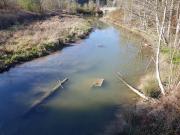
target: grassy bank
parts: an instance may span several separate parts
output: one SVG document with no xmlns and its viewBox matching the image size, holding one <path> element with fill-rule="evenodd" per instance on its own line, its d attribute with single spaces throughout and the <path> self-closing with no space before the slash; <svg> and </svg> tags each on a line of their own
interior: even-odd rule
<svg viewBox="0 0 180 135">
<path fill-rule="evenodd" d="M 60 16 L 56 16 L 48 18 L 45 20 L 41 20 L 35 21 L 29 24 L 14 25 L 11 27 L 7 29 L 1 30 L 0 33 L 1 38 L 0 41 L 0 72 L 7 70 L 11 67 L 15 66 L 16 64 L 31 60 L 35 58 L 36 58 L 47 55 L 50 53 L 60 49 L 66 45 L 66 43 L 73 42 L 76 40 L 84 38 L 91 30 L 91 26 L 89 22 L 82 18 L 76 17 L 78 16 L 68 15 L 62 15 Z"/>
</svg>

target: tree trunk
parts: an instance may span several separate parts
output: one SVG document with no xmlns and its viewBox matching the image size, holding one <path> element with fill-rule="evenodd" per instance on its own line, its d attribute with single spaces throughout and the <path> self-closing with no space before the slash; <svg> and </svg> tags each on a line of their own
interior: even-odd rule
<svg viewBox="0 0 180 135">
<path fill-rule="evenodd" d="M 167 9 L 167 0 L 166 1 L 166 5 L 164 9 L 164 13 L 162 21 L 162 25 L 160 26 L 159 21 L 158 14 L 157 10 L 156 13 L 156 20 L 157 28 L 159 25 L 160 27 L 160 31 L 158 32 L 159 34 L 159 39 L 156 52 L 156 76 L 158 83 L 159 86 L 162 94 L 165 95 L 165 91 L 161 80 L 160 73 L 159 62 L 160 50 L 162 37 L 164 26 L 165 20 Z M 158 9 L 158 7 L 157 0 L 156 1 L 156 5 Z M 158 28 L 157 30 L 159 30 Z"/>
</svg>

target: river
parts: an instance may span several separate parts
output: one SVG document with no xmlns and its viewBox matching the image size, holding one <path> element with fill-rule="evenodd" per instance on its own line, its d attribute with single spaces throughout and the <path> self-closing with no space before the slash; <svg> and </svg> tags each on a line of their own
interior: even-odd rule
<svg viewBox="0 0 180 135">
<path fill-rule="evenodd" d="M 141 76 L 145 74 L 146 67 L 151 57 L 152 53 L 150 49 L 141 49 L 142 40 L 136 36 L 130 34 L 111 25 L 106 25 L 103 27 L 96 27 L 90 35 L 85 39 L 72 44 L 48 56 L 41 58 L 19 65 L 7 72 L 0 74 L 0 135 L 90 135 L 103 134 L 109 124 L 115 119 L 115 115 L 117 110 L 117 106 L 132 106 L 138 97 L 121 82 L 116 78 L 115 74 L 118 70 L 123 74 L 124 78 L 133 85 L 137 84 Z M 62 80 L 66 77 L 70 80 L 64 84 L 64 89 L 61 89 L 43 104 L 38 107 L 34 112 L 30 113 L 27 117 L 23 117 L 23 113 L 29 108 L 34 101 L 38 99 L 47 91 L 51 90 L 59 79 Z M 98 78 L 104 78 L 105 80 L 101 88 L 91 88 L 93 81 Z"/>
</svg>

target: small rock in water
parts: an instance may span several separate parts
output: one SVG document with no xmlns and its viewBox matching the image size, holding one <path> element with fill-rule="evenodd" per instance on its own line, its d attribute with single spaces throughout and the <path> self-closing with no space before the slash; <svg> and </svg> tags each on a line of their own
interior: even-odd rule
<svg viewBox="0 0 180 135">
<path fill-rule="evenodd" d="M 102 48 L 105 46 L 100 44 L 98 45 L 97 46 L 97 47 Z"/>
</svg>

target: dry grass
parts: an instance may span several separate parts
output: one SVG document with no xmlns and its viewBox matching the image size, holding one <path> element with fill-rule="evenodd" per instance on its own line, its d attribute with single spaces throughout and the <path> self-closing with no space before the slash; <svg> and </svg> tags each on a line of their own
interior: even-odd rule
<svg viewBox="0 0 180 135">
<path fill-rule="evenodd" d="M 61 18 L 57 16 L 55 16 L 45 21 L 41 21 L 35 22 L 27 26 L 20 26 L 18 29 L 15 25 L 15 27 L 8 30 L 3 31 L 0 33 L 2 36 L 3 37 L 1 42 L 4 42 L 3 46 L 8 50 L 13 51 L 13 52 L 19 50 L 25 50 L 34 46 L 36 46 L 45 43 L 53 42 L 57 40 L 66 40 L 64 37 L 68 36 L 66 35 L 80 34 L 81 30 L 84 26 L 85 28 L 85 22 L 83 19 L 77 18 L 68 18 L 70 17 Z"/>
<path fill-rule="evenodd" d="M 37 57 L 45 55 L 52 51 L 57 50 L 57 48 L 62 47 L 64 43 L 70 42 L 83 37 L 84 36 L 90 31 L 91 27 L 89 23 L 85 20 L 81 18 L 74 16 L 70 16 L 66 15 L 62 17 L 56 16 L 55 16 L 48 19 L 34 22 L 28 25 L 24 25 L 14 26 L 8 29 L 0 31 L 0 59 L 1 63 L 3 63 L 0 68 L 2 70 L 12 64 L 21 62 L 29 60 L 35 57 Z"/>
<path fill-rule="evenodd" d="M 140 82 L 138 88 L 139 89 L 140 89 L 148 96 L 154 98 L 158 98 L 160 94 L 160 89 L 159 91 L 157 80 L 156 82 L 155 74 L 154 74 L 151 72 L 146 74 L 142 77 L 141 76 Z"/>
<path fill-rule="evenodd" d="M 160 98 L 159 101 L 159 102 L 154 103 L 140 102 L 138 103 L 136 111 L 134 113 L 134 121 L 135 119 L 138 121 L 134 127 L 134 134 L 141 135 L 145 135 L 143 134 L 150 135 L 179 135 L 180 133 L 180 101 L 179 103 L 180 98 L 180 94 L 179 92 L 180 88 L 176 88 L 178 89 L 171 90 L 166 96 Z"/>
</svg>

